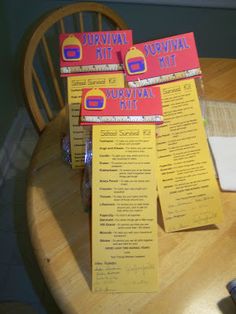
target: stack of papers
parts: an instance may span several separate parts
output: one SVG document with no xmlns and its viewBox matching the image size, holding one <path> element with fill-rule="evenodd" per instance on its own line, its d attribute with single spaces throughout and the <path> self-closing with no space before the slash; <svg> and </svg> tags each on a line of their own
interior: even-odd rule
<svg viewBox="0 0 236 314">
<path fill-rule="evenodd" d="M 222 190 L 227 191 L 236 191 L 236 103 L 213 101 L 206 101 L 207 126 L 207 130 L 208 138 L 216 169 L 219 180 L 220 185 Z"/>
</svg>

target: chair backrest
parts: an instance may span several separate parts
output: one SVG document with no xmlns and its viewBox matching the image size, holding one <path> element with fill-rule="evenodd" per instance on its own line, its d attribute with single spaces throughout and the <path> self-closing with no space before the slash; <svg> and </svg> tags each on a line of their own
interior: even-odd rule
<svg viewBox="0 0 236 314">
<path fill-rule="evenodd" d="M 53 119 L 60 109 L 64 107 L 66 96 L 66 90 L 65 79 L 60 79 L 59 66 L 59 33 L 110 30 L 123 29 L 127 29 L 126 23 L 111 9 L 101 4 L 90 2 L 80 2 L 82 3 L 71 4 L 55 10 L 44 17 L 34 29 L 27 43 L 23 61 L 23 87 L 26 105 L 33 122 L 40 134 L 43 131 L 49 121 Z"/>
</svg>

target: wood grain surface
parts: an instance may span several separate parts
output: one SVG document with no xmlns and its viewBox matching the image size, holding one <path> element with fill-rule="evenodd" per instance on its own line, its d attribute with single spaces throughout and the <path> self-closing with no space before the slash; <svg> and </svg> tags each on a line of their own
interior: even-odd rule
<svg viewBox="0 0 236 314">
<path fill-rule="evenodd" d="M 167 233 L 163 230 L 160 209 L 158 209 L 158 231 L 160 288 L 158 293 L 120 293 L 108 294 L 91 292 L 90 225 L 90 215 L 84 212 L 81 203 L 81 186 L 82 170 L 72 170 L 62 159 L 61 146 L 60 142 L 67 129 L 67 113 L 65 108 L 47 127 L 41 136 L 33 156 L 28 177 L 27 200 L 28 221 L 33 245 L 41 270 L 56 301 L 63 313 L 98 314 L 150 313 L 167 314 L 196 314 L 235 313 L 236 309 L 225 287 L 228 282 L 236 277 L 236 193 L 228 192 L 221 193 L 224 212 L 224 221 L 219 225 L 172 233 Z M 216 59 L 201 59 L 201 66 L 203 71 L 206 98 L 211 100 L 236 101 L 236 60 Z"/>
</svg>

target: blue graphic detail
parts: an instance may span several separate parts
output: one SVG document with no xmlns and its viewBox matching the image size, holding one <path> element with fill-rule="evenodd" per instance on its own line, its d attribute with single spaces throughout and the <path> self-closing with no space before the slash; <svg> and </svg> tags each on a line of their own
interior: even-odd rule
<svg viewBox="0 0 236 314">
<path fill-rule="evenodd" d="M 77 47 L 64 47 L 64 55 L 66 59 L 80 59 L 80 49 Z"/>
<path fill-rule="evenodd" d="M 143 60 L 141 59 L 142 60 L 132 61 L 128 61 L 129 72 L 132 73 L 140 72 L 144 72 L 145 70 L 145 65 Z"/>
<path fill-rule="evenodd" d="M 94 98 L 87 98 L 86 101 L 86 108 L 89 109 L 103 109 L 104 105 L 104 101 L 103 97 L 96 96 L 98 97 Z"/>
</svg>

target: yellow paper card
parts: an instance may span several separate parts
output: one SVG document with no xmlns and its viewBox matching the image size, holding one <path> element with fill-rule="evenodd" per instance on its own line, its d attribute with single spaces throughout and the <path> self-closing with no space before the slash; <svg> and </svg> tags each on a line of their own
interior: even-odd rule
<svg viewBox="0 0 236 314">
<path fill-rule="evenodd" d="M 163 109 L 165 124 L 159 128 L 159 134 L 157 138 L 157 178 L 159 197 L 163 215 L 165 229 L 167 232 L 219 223 L 222 218 L 222 210 L 219 189 L 215 178 L 213 165 L 210 155 L 202 118 L 199 101 L 194 79 L 185 80 L 161 85 L 161 90 Z"/>
<path fill-rule="evenodd" d="M 70 136 L 71 146 L 71 150 L 72 168 L 80 168 L 84 166 L 84 162 L 85 140 L 88 135 L 89 131 L 89 127 L 83 127 L 79 125 L 80 108 L 81 102 L 82 90 L 83 88 L 98 87 L 104 88 L 107 87 L 124 87 L 124 77 L 123 73 L 111 73 L 107 74 L 90 74 L 75 76 L 71 76 L 67 78 L 67 89 L 69 109 Z"/>
<path fill-rule="evenodd" d="M 147 292 L 156 291 L 158 286 L 158 269 L 157 261 L 158 257 L 157 246 L 157 227 L 156 172 L 154 171 L 156 163 L 155 125 L 94 125 L 92 134 L 93 152 L 92 175 L 92 291 L 119 292 Z"/>
</svg>

